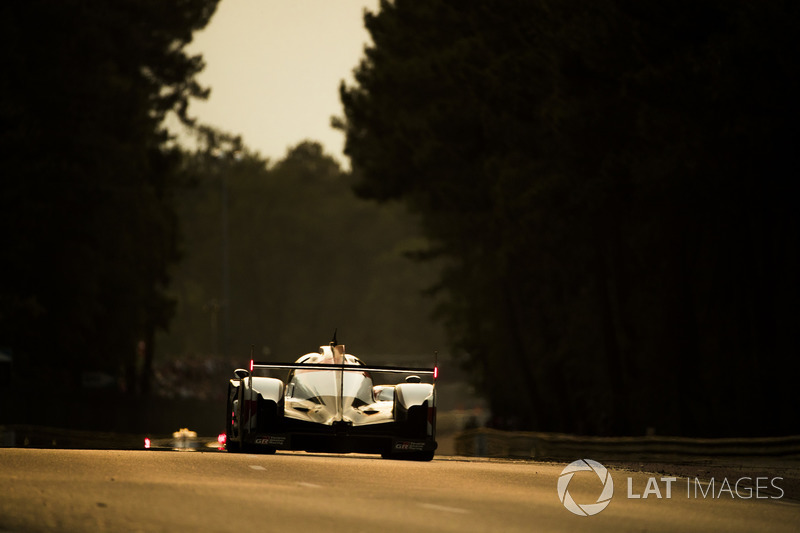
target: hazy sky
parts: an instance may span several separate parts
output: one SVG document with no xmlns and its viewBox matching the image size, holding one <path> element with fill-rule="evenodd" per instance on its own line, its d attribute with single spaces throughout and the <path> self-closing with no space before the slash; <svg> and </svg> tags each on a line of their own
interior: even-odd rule
<svg viewBox="0 0 800 533">
<path fill-rule="evenodd" d="M 192 103 L 189 113 L 203 122 L 234 134 L 241 134 L 246 145 L 274 162 L 285 155 L 287 148 L 305 139 L 320 141 L 327 152 L 348 166 L 342 153 L 344 138 L 342 133 L 330 127 L 330 116 L 343 114 L 337 91 L 341 79 L 352 80 L 352 72 L 362 57 L 364 45 L 371 41 L 363 25 L 363 10 L 377 10 L 378 0 L 222 0 L 208 26 L 196 35 L 188 52 L 203 54 L 207 66 L 199 78 L 202 85 L 212 87 L 209 101 Z"/>
</svg>

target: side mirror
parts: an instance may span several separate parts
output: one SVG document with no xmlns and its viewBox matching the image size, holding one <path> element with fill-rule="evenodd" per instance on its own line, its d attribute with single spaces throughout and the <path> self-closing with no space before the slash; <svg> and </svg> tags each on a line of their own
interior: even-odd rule
<svg viewBox="0 0 800 533">
<path fill-rule="evenodd" d="M 235 376 L 239 379 L 244 379 L 250 376 L 250 372 L 248 370 L 242 369 L 236 369 L 234 372 Z"/>
</svg>

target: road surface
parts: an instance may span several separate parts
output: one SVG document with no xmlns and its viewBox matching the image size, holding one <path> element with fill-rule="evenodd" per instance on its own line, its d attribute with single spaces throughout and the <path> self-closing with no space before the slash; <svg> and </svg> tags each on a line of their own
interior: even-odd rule
<svg viewBox="0 0 800 533">
<path fill-rule="evenodd" d="M 792 494 L 783 494 L 773 487 L 747 499 L 744 484 L 734 497 L 723 491 L 719 498 L 711 497 L 708 485 L 700 484 L 708 497 L 690 495 L 696 484 L 682 477 L 671 483 L 660 480 L 663 475 L 610 470 L 615 488 L 609 506 L 594 516 L 577 516 L 566 509 L 558 497 L 557 482 L 566 464 L 443 457 L 428 463 L 383 460 L 370 456 L 281 453 L 274 455 L 229 454 L 224 452 L 59 450 L 0 448 L 0 532 L 126 532 L 142 531 L 243 532 L 296 531 L 354 532 L 435 531 L 439 532 L 642 531 L 797 532 L 800 528 L 800 505 Z M 593 472 L 580 472 L 568 483 L 568 492 L 577 503 L 595 503 L 604 485 Z M 666 498 L 666 484 L 671 488 L 670 498 Z"/>
</svg>

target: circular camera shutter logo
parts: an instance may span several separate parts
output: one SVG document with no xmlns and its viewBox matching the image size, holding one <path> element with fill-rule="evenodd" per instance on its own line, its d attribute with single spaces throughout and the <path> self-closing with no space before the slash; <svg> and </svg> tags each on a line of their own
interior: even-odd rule
<svg viewBox="0 0 800 533">
<path fill-rule="evenodd" d="M 564 469 L 560 475 L 557 487 L 559 498 L 565 507 L 574 514 L 582 516 L 591 516 L 597 514 L 607 507 L 610 502 L 613 495 L 613 480 L 605 467 L 601 464 L 595 461 L 588 459 L 581 459 L 573 462 Z M 603 490 L 595 503 L 579 505 L 573 499 L 568 490 L 568 485 L 574 474 L 579 471 L 594 471 L 598 476 L 603 484 Z"/>
</svg>

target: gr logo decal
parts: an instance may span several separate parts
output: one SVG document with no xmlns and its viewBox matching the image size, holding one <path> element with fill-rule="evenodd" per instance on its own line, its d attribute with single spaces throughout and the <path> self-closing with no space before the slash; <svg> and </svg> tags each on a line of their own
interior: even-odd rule
<svg viewBox="0 0 800 533">
<path fill-rule="evenodd" d="M 560 474 L 557 487 L 559 499 L 568 511 L 580 516 L 591 516 L 597 514 L 607 507 L 610 502 L 613 495 L 613 480 L 605 467 L 601 464 L 590 459 L 580 459 L 569 464 Z M 595 503 L 581 504 L 576 503 L 568 491 L 568 486 L 574 474 L 580 471 L 594 471 L 598 476 L 603 484 L 602 492 Z"/>
<path fill-rule="evenodd" d="M 255 439 L 255 444 L 264 445 L 271 445 L 280 446 L 285 444 L 286 440 L 286 436 L 262 436 L 264 437 L 259 437 Z"/>
</svg>

